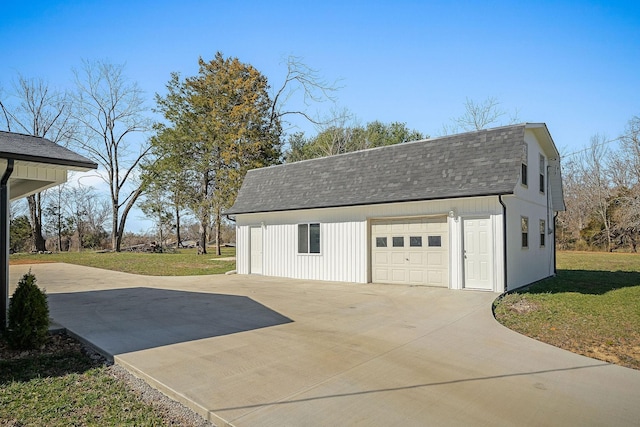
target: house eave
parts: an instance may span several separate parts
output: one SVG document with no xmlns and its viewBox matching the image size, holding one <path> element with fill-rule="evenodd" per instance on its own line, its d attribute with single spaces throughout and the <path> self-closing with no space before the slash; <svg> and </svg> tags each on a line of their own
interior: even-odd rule
<svg viewBox="0 0 640 427">
<path fill-rule="evenodd" d="M 469 198 L 484 197 L 492 197 L 514 195 L 515 191 L 508 191 L 506 192 L 494 192 L 471 194 L 460 195 L 444 197 L 420 198 L 413 199 L 389 200 L 365 203 L 344 204 L 340 204 L 320 206 L 315 206 L 293 207 L 279 209 L 244 211 L 227 211 L 222 214 L 227 216 L 230 215 L 234 216 L 239 215 L 250 214 L 271 213 L 278 212 L 299 211 L 317 209 L 346 208 L 350 207 L 369 206 L 400 203 L 420 202 Z"/>
<path fill-rule="evenodd" d="M 18 161 L 32 163 L 55 166 L 63 166 L 68 169 L 80 171 L 89 171 L 98 167 L 97 163 L 72 160 L 68 159 L 46 158 L 48 157 L 35 156 L 17 153 L 4 152 L 0 151 L 0 159 L 13 159 L 14 161 Z"/>
</svg>

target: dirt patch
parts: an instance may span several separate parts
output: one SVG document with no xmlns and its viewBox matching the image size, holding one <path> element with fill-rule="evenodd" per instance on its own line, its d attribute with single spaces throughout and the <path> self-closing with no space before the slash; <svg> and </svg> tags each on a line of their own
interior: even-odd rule
<svg viewBox="0 0 640 427">
<path fill-rule="evenodd" d="M 511 311 L 520 314 L 524 314 L 539 310 L 540 309 L 540 305 L 534 302 L 528 300 L 523 298 L 514 302 L 507 303 L 507 308 Z"/>
<path fill-rule="evenodd" d="M 75 352 L 73 353 L 79 353 L 83 352 L 83 346 L 77 341 L 69 337 L 65 334 L 53 334 L 48 338 L 46 343 L 42 348 L 33 350 L 19 350 L 10 348 L 4 339 L 0 339 L 0 360 L 15 360 L 32 358 L 38 356 Z"/>
<path fill-rule="evenodd" d="M 236 257 L 219 257 L 221 258 L 215 258 L 209 260 L 211 261 L 235 261 L 236 259 Z"/>
</svg>

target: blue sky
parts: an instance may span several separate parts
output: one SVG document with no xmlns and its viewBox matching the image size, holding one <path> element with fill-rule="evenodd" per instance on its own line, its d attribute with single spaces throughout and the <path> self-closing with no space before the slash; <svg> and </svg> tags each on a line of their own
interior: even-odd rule
<svg viewBox="0 0 640 427">
<path fill-rule="evenodd" d="M 539 1 L 533 2 L 487 1 L 432 2 L 428 1 L 333 1 L 315 2 L 293 1 L 67 1 L 3 1 L 0 17 L 0 86 L 7 92 L 18 74 L 45 79 L 54 87 L 71 88 L 72 68 L 79 68 L 83 59 L 126 63 L 126 74 L 146 91 L 151 106 L 154 92 L 162 92 L 172 70 L 187 76 L 196 74 L 198 56 L 210 61 L 217 50 L 251 64 L 267 76 L 273 87 L 280 84 L 287 69 L 282 62 L 289 54 L 298 56 L 329 80 L 339 79 L 338 105 L 354 113 L 362 124 L 373 120 L 406 122 L 408 126 L 435 137 L 452 118 L 461 115 L 466 97 L 479 101 L 495 96 L 509 114 L 517 109 L 521 121 L 546 122 L 559 149 L 566 154 L 582 149 L 596 132 L 613 139 L 623 133 L 626 122 L 634 115 L 640 115 L 640 3 L 629 1 Z M 318 106 L 321 114 L 332 107 L 328 104 Z"/>
</svg>

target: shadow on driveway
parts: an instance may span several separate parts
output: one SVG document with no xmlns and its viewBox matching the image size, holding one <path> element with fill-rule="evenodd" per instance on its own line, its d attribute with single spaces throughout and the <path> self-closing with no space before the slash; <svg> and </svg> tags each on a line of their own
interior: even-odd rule
<svg viewBox="0 0 640 427">
<path fill-rule="evenodd" d="M 135 288 L 52 294 L 48 296 L 51 317 L 70 331 L 88 341 L 108 356 L 190 341 L 243 332 L 292 322 L 292 320 L 245 296 L 178 291 L 139 287 Z"/>
</svg>

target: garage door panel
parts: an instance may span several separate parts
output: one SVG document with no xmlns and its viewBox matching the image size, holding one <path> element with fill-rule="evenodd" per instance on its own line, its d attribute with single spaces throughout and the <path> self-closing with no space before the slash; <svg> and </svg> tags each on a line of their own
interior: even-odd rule
<svg viewBox="0 0 640 427">
<path fill-rule="evenodd" d="M 435 253 L 437 252 L 430 252 L 432 253 L 427 253 L 427 265 L 432 266 L 444 266 L 446 261 L 443 253 L 441 252 Z"/>
<path fill-rule="evenodd" d="M 391 253 L 391 264 L 395 266 L 400 265 L 404 265 L 405 261 L 405 258 L 404 253 L 400 252 L 395 252 Z"/>
<path fill-rule="evenodd" d="M 381 281 L 381 282 L 390 280 L 389 279 L 388 273 L 388 269 L 375 269 L 374 277 L 374 281 Z"/>
<path fill-rule="evenodd" d="M 436 270 L 429 270 L 427 273 L 427 279 L 429 283 L 442 283 L 444 280 L 442 271 Z"/>
<path fill-rule="evenodd" d="M 446 217 L 436 218 L 421 218 L 386 220 L 374 220 L 371 225 L 372 241 L 371 257 L 372 263 L 373 281 L 384 283 L 420 284 L 447 287 L 449 286 L 449 274 L 448 225 Z M 378 241 L 386 241 L 388 245 L 375 244 Z M 396 244 L 401 246 L 393 246 L 394 240 Z"/>
<path fill-rule="evenodd" d="M 412 265 L 422 265 L 424 262 L 424 255 L 421 253 L 415 252 L 413 252 L 409 254 L 409 263 Z"/>
<path fill-rule="evenodd" d="M 409 223 L 407 227 L 408 231 L 413 232 L 422 232 L 427 230 L 427 226 L 425 223 L 417 222 L 415 223 Z"/>
<path fill-rule="evenodd" d="M 388 254 L 384 252 L 376 252 L 374 255 L 374 264 L 377 265 L 388 265 L 389 261 L 389 254 Z"/>
<path fill-rule="evenodd" d="M 409 279 L 410 283 L 422 283 L 425 281 L 424 272 L 425 271 L 419 270 L 410 270 L 409 275 Z"/>
<path fill-rule="evenodd" d="M 390 228 L 392 232 L 403 232 L 405 228 L 404 224 L 397 223 L 393 223 Z"/>
<path fill-rule="evenodd" d="M 405 282 L 406 280 L 407 271 L 404 269 L 392 269 L 391 272 L 391 280 L 394 282 Z"/>
</svg>

